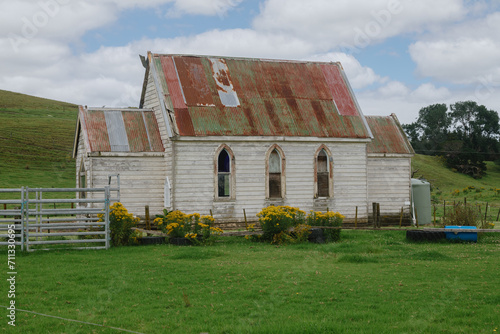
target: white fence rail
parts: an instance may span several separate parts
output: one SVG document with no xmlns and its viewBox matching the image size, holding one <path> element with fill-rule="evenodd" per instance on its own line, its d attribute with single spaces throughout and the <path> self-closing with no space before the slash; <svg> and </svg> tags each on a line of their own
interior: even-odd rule
<svg viewBox="0 0 500 334">
<path fill-rule="evenodd" d="M 48 249 L 43 247 L 49 245 L 71 245 L 71 249 L 108 249 L 110 245 L 109 214 L 109 207 L 111 202 L 119 201 L 119 187 L 106 186 L 102 188 L 33 188 L 25 187 L 18 189 L 0 189 L 0 245 L 9 245 L 14 244 L 24 250 L 30 251 Z M 14 232 L 14 238 L 9 234 L 9 230 Z M 110 196 L 114 193 L 115 197 Z"/>
</svg>

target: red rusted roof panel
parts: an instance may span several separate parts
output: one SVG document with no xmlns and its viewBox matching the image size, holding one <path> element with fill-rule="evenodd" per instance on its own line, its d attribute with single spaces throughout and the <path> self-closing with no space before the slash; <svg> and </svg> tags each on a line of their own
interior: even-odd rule
<svg viewBox="0 0 500 334">
<path fill-rule="evenodd" d="M 358 110 L 342 76 L 340 65 L 336 63 L 324 63 L 281 61 L 235 58 L 215 58 L 188 56 L 153 55 L 160 58 L 169 94 L 172 98 L 176 124 L 181 136 L 214 136 L 221 135 L 244 136 L 300 136 L 354 138 L 369 138 L 369 132 L 364 125 L 363 116 Z M 186 105 L 182 93 L 186 98 Z M 342 112 L 336 108 L 342 108 Z"/>
<path fill-rule="evenodd" d="M 413 151 L 405 135 L 392 116 L 388 116 L 384 117 L 380 116 L 367 116 L 366 119 L 374 137 L 367 147 L 368 153 L 377 153 L 400 154 L 413 154 Z"/>
<path fill-rule="evenodd" d="M 89 111 L 82 108 L 81 113 L 85 119 L 87 135 L 90 145 L 90 152 L 105 151 L 111 151 L 111 147 L 110 145 L 104 113 L 101 111 Z"/>
<path fill-rule="evenodd" d="M 195 131 L 189 110 L 187 109 L 189 108 L 178 108 L 180 109 L 175 109 L 175 116 L 177 125 L 179 130 L 179 134 L 183 136 L 192 136 L 196 135 Z"/>
<path fill-rule="evenodd" d="M 173 61 L 172 57 L 161 57 L 161 62 L 164 78 L 168 87 L 168 89 L 172 102 L 174 109 L 182 109 L 186 108 L 186 105 L 180 84 L 178 78 L 176 68 Z"/>
<path fill-rule="evenodd" d="M 143 112 L 145 123 L 146 130 L 149 136 L 150 146 L 151 151 L 156 152 L 163 152 L 164 149 L 159 129 L 157 121 L 154 112 L 147 111 Z"/>
<path fill-rule="evenodd" d="M 123 111 L 122 114 L 127 135 L 129 146 L 130 152 L 147 152 L 152 150 L 149 143 L 148 132 L 146 129 L 144 122 L 143 115 L 141 112 L 127 111 Z"/>
<path fill-rule="evenodd" d="M 195 57 L 176 57 L 174 60 L 181 86 L 180 86 L 183 92 L 186 103 L 189 106 L 213 106 L 213 101 L 210 89 L 208 85 L 206 73 L 201 62 L 201 58 Z"/>
<path fill-rule="evenodd" d="M 353 98 L 351 95 L 346 83 L 345 83 L 338 66 L 332 66 L 325 64 L 326 65 L 321 65 L 325 78 L 327 84 L 331 91 L 331 93 L 341 115 L 346 116 L 358 116 L 358 112 L 355 105 Z"/>
<path fill-rule="evenodd" d="M 114 151 L 129 152 L 163 152 L 164 150 L 156 119 L 152 110 L 117 110 L 107 109 L 101 110 L 80 108 L 80 117 L 84 119 L 86 127 L 82 127 L 82 131 L 85 131 L 89 142 L 91 152 L 110 152 Z M 119 150 L 116 144 L 121 144 Z M 122 139 L 119 132 L 124 134 Z M 115 117 L 109 117 L 112 113 Z M 114 122 L 117 118 L 120 122 Z M 118 138 L 120 142 L 115 142 Z M 114 144 L 111 139 L 115 140 Z"/>
</svg>

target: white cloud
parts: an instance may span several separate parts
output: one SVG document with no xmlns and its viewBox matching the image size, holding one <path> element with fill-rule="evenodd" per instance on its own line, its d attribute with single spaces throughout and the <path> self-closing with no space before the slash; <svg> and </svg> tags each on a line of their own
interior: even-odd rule
<svg viewBox="0 0 500 334">
<path fill-rule="evenodd" d="M 408 87 L 406 87 L 406 85 L 401 82 L 397 81 L 390 81 L 385 85 L 381 87 L 377 90 L 381 97 L 388 98 L 394 98 L 398 99 L 406 97 L 408 95 L 409 91 Z"/>
<path fill-rule="evenodd" d="M 212 16 L 218 15 L 221 16 L 227 13 L 231 9 L 237 6 L 242 0 L 213 0 L 209 1 L 203 0 L 176 0 L 174 6 L 167 14 L 168 16 L 173 17 L 177 17 L 183 14 L 203 15 Z"/>
<path fill-rule="evenodd" d="M 267 0 L 261 7 L 261 14 L 255 18 L 253 25 L 254 29 L 259 31 L 276 32 L 295 36 L 318 43 L 323 48 L 337 47 L 351 49 L 359 49 L 378 42 L 390 37 L 403 33 L 426 30 L 435 25 L 462 18 L 466 12 L 461 0 L 442 0 L 438 2 L 431 0 L 408 1 L 390 0 L 345 0 L 341 1 L 319 0 Z"/>
<path fill-rule="evenodd" d="M 482 81 L 488 76 L 493 76 L 493 81 L 500 85 L 500 49 L 500 13 L 496 12 L 480 19 L 464 22 L 451 27 L 440 34 L 430 36 L 411 45 L 409 49 L 412 58 L 417 65 L 417 73 L 422 76 L 435 78 L 439 80 L 462 84 L 474 84 Z"/>
<path fill-rule="evenodd" d="M 168 39 L 146 39 L 133 43 L 136 49 L 149 50 L 159 53 L 177 53 L 232 56 L 264 58 L 291 59 L 300 59 L 314 52 L 314 45 L 300 39 L 288 38 L 282 35 L 260 33 L 250 29 L 229 29 L 227 30 L 212 30 L 197 35 L 186 37 L 179 37 Z"/>
<path fill-rule="evenodd" d="M 9 37 L 12 39 L 19 40 L 23 39 L 29 42 L 35 39 L 55 39 L 62 42 L 74 41 L 88 31 L 105 25 L 115 20 L 117 14 L 113 7 L 105 3 L 95 3 L 91 1 L 45 0 L 36 2 L 34 1 L 18 0 L 20 1 L 5 1 L 0 4 L 0 37 Z"/>
<path fill-rule="evenodd" d="M 413 100 L 432 103 L 433 102 L 441 100 L 447 100 L 451 95 L 450 91 L 445 87 L 441 87 L 437 88 L 434 84 L 430 83 L 426 83 L 421 85 L 415 90 L 411 94 Z"/>
</svg>

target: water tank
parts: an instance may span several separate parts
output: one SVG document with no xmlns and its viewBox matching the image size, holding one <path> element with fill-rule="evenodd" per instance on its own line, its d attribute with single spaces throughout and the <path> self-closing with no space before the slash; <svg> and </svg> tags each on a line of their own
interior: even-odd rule
<svg viewBox="0 0 500 334">
<path fill-rule="evenodd" d="M 418 179 L 411 179 L 412 191 L 412 213 L 414 217 L 418 217 L 418 224 L 421 225 L 431 224 L 432 220 L 431 209 L 430 183 L 426 181 Z"/>
</svg>

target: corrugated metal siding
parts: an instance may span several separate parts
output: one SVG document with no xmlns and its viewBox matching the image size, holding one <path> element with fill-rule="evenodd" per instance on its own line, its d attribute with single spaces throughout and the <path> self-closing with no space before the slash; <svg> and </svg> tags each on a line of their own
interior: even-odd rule
<svg viewBox="0 0 500 334">
<path fill-rule="evenodd" d="M 350 138 L 369 138 L 369 132 L 364 125 L 362 113 L 357 109 L 354 100 L 342 78 L 340 65 L 336 63 L 317 63 L 274 61 L 267 61 L 255 59 L 216 58 L 190 56 L 154 55 L 153 62 L 166 85 L 171 98 L 180 135 L 189 136 L 227 135 L 238 136 L 256 135 L 261 136 L 304 136 Z"/>
<path fill-rule="evenodd" d="M 367 149 L 368 153 L 377 153 L 400 154 L 412 154 L 414 153 L 406 138 L 405 134 L 401 132 L 401 130 L 396 121 L 392 116 L 367 116 L 366 119 L 374 137 L 372 141 L 368 144 Z"/>
<path fill-rule="evenodd" d="M 155 116 L 152 110 L 90 110 L 80 107 L 80 119 L 84 120 L 86 126 L 81 128 L 88 140 L 91 152 L 163 152 L 164 150 Z"/>
</svg>

